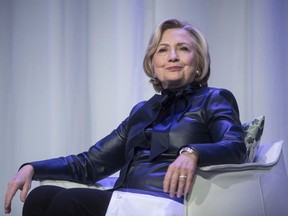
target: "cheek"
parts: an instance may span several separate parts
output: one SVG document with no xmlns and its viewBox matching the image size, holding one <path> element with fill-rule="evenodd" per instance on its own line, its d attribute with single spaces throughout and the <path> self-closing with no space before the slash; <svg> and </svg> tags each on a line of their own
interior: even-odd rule
<svg viewBox="0 0 288 216">
<path fill-rule="evenodd" d="M 159 57 L 153 56 L 152 61 L 152 66 L 154 70 L 156 69 L 164 66 L 164 64 L 163 60 Z"/>
<path fill-rule="evenodd" d="M 196 60 L 194 56 L 190 56 L 189 58 L 186 58 L 185 64 L 189 69 L 189 71 L 193 72 L 192 71 L 196 73 L 197 68 L 196 67 Z"/>
<path fill-rule="evenodd" d="M 159 75 L 161 74 L 162 67 L 163 69 L 163 64 L 161 64 L 161 60 L 160 62 L 159 58 L 153 58 L 152 61 L 152 67 L 155 74 L 159 79 Z"/>
<path fill-rule="evenodd" d="M 189 66 L 186 71 L 186 75 L 189 77 L 191 78 L 189 79 L 195 79 L 196 75 L 196 70 L 194 66 L 194 65 L 190 66 Z"/>
<path fill-rule="evenodd" d="M 188 56 L 187 56 L 186 60 L 188 66 L 189 65 L 194 68 L 194 67 L 196 63 L 196 57 L 194 53 Z"/>
</svg>

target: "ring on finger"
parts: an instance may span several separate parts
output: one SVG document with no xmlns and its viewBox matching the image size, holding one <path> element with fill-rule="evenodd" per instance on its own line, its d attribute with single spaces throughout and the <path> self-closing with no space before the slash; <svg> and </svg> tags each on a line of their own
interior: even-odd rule
<svg viewBox="0 0 288 216">
<path fill-rule="evenodd" d="M 184 180 L 188 177 L 186 175 L 181 175 L 180 174 L 179 179 L 182 179 Z"/>
</svg>

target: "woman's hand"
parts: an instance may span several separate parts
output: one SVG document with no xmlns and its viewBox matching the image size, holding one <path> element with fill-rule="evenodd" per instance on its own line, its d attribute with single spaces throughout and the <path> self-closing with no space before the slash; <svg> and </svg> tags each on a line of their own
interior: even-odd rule
<svg viewBox="0 0 288 216">
<path fill-rule="evenodd" d="M 8 182 L 8 187 L 5 198 L 5 213 L 7 214 L 11 212 L 11 203 L 13 198 L 18 190 L 19 188 L 21 191 L 20 195 L 20 199 L 23 203 L 24 202 L 31 187 L 32 178 L 34 173 L 34 170 L 32 166 L 32 165 L 28 165 L 30 164 L 24 166 L 19 170 L 14 178 L 10 180 L 9 184 Z"/>
<path fill-rule="evenodd" d="M 177 197 L 181 197 L 183 193 L 188 194 L 190 190 L 192 185 L 192 181 L 197 167 L 198 156 L 197 153 L 193 153 L 183 152 L 183 153 L 179 155 L 173 163 L 169 165 L 167 172 L 164 179 L 163 186 L 164 192 L 168 193 L 169 191 L 170 197 L 174 197 L 176 192 Z"/>
</svg>

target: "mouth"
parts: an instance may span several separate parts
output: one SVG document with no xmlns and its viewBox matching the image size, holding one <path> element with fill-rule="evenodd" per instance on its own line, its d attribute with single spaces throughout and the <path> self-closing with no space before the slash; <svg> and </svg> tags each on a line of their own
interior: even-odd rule
<svg viewBox="0 0 288 216">
<path fill-rule="evenodd" d="M 173 72 L 174 71 L 178 71 L 182 70 L 183 67 L 179 66 L 173 66 L 165 68 L 169 71 Z"/>
</svg>

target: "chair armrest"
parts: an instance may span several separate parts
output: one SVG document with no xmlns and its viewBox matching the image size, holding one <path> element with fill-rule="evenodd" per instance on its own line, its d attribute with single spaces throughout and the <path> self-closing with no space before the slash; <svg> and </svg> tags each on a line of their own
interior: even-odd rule
<svg viewBox="0 0 288 216">
<path fill-rule="evenodd" d="M 284 141 L 282 140 L 277 142 L 265 144 L 260 144 L 259 147 L 258 151 L 256 155 L 255 162 L 250 163 L 236 164 L 223 164 L 200 167 L 199 166 L 199 171 L 208 172 L 212 171 L 217 172 L 224 172 L 237 171 L 255 169 L 268 169 L 270 168 L 277 163 L 280 157 L 281 153 L 282 146 Z"/>
<path fill-rule="evenodd" d="M 61 180 L 42 180 L 41 182 L 40 180 L 40 185 L 50 185 L 57 186 L 65 188 L 93 188 L 102 189 L 102 186 L 100 185 L 94 184 L 96 185 L 87 185 L 79 183 L 69 181 Z"/>
<path fill-rule="evenodd" d="M 113 188 L 114 184 L 117 179 L 117 177 L 113 176 L 111 176 L 99 181 L 94 185 L 88 185 L 75 182 L 59 180 L 44 180 L 40 181 L 40 185 L 52 185 L 61 187 L 66 188 L 90 188 L 94 189 L 105 190 Z"/>
<path fill-rule="evenodd" d="M 190 192 L 185 198 L 185 216 L 194 216 L 211 215 L 216 216 L 231 215 L 235 216 L 252 215 L 281 215 L 288 212 L 288 207 L 286 199 L 288 192 L 288 178 L 285 164 L 284 155 L 281 150 L 283 141 L 260 145 L 258 150 L 256 159 L 254 163 L 217 165 L 198 168 L 195 176 L 193 185 Z"/>
</svg>

